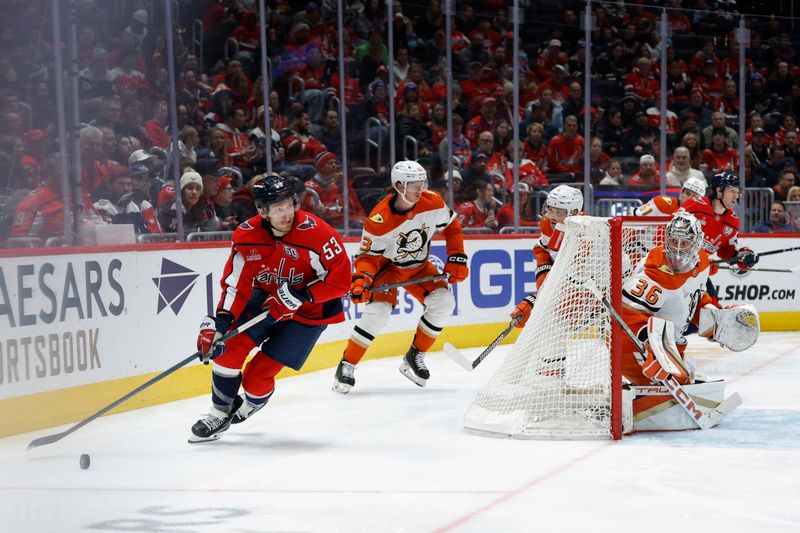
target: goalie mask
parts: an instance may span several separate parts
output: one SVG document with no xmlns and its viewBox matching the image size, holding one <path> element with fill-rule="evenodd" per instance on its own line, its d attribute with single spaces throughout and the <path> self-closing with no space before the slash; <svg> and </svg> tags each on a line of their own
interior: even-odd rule
<svg viewBox="0 0 800 533">
<path fill-rule="evenodd" d="M 703 233 L 701 223 L 691 214 L 680 210 L 673 217 L 666 227 L 666 231 L 664 248 L 666 256 L 672 270 L 678 273 L 685 273 L 695 267 L 699 258 L 699 251 L 703 241 Z"/>
<path fill-rule="evenodd" d="M 395 164 L 391 171 L 391 179 L 392 185 L 403 200 L 410 204 L 415 204 L 416 202 L 409 199 L 406 195 L 409 190 L 409 185 L 413 189 L 418 189 L 419 194 L 427 189 L 428 183 L 427 172 L 417 161 L 400 161 Z M 402 184 L 402 189 L 398 186 Z"/>
</svg>

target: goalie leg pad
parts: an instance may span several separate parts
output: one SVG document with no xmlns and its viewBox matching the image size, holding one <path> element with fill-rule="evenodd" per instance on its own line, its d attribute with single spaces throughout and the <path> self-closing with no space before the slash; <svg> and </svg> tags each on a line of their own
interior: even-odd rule
<svg viewBox="0 0 800 533">
<path fill-rule="evenodd" d="M 674 326 L 671 321 L 655 317 L 649 317 L 647 327 L 649 348 L 658 364 L 660 364 L 664 371 L 674 376 L 681 381 L 689 381 L 690 374 L 677 347 L 674 336 Z"/>
<path fill-rule="evenodd" d="M 663 431 L 697 429 L 697 424 L 677 403 L 666 387 L 659 385 L 642 386 L 630 385 L 631 396 L 623 394 L 623 402 L 632 400 L 633 431 Z M 690 384 L 683 387 L 690 396 L 696 407 L 705 414 L 708 414 L 724 400 L 724 395 L 725 384 L 724 380 Z M 623 404 L 623 415 L 626 409 Z M 623 416 L 623 427 L 626 420 Z"/>
<path fill-rule="evenodd" d="M 717 342 L 722 346 L 735 352 L 743 351 L 753 346 L 758 339 L 760 331 L 760 323 L 758 311 L 752 304 L 746 304 L 720 309 L 710 305 L 701 308 L 700 312 L 698 329 L 699 334 Z"/>
</svg>

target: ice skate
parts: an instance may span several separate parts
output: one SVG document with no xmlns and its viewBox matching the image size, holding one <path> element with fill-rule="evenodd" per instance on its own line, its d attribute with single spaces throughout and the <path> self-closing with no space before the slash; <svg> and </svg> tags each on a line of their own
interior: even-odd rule
<svg viewBox="0 0 800 533">
<path fill-rule="evenodd" d="M 412 345 L 405 356 L 399 370 L 404 375 L 410 380 L 419 386 L 423 388 L 430 376 L 430 372 L 425 365 L 424 361 L 425 353 L 421 351 Z"/>
<path fill-rule="evenodd" d="M 347 394 L 354 385 L 355 383 L 354 374 L 355 366 L 342 358 L 336 370 L 334 383 L 332 389 L 333 390 L 342 394 Z"/>
<path fill-rule="evenodd" d="M 192 435 L 188 439 L 188 443 L 197 443 L 218 440 L 223 432 L 227 430 L 231 424 L 232 418 L 231 414 L 222 417 L 218 416 L 219 411 L 215 409 L 215 413 L 211 413 L 204 418 L 197 421 L 191 428 Z M 237 411 L 242 404 L 242 398 L 238 395 L 235 399 L 230 411 L 232 413 Z"/>
<path fill-rule="evenodd" d="M 269 397 L 262 403 L 258 405 L 254 405 L 247 401 L 240 395 L 238 398 L 239 400 L 239 407 L 233 413 L 231 420 L 231 424 L 238 424 L 244 421 L 266 405 L 269 399 Z"/>
</svg>

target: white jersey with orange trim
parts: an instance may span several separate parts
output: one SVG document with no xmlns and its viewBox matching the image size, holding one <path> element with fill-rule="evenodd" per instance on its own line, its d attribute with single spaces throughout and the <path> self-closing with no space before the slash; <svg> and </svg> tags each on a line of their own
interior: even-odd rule
<svg viewBox="0 0 800 533">
<path fill-rule="evenodd" d="M 455 212 L 449 208 L 441 197 L 433 191 L 424 191 L 419 201 L 409 211 L 401 213 L 394 208 L 396 194 L 391 194 L 380 201 L 371 212 L 364 225 L 359 256 L 355 260 L 356 270 L 368 272 L 373 276 L 389 262 L 398 268 L 413 270 L 428 262 L 431 240 L 438 233 L 444 233 L 448 255 L 464 253 L 463 236 L 460 223 Z"/>
<path fill-rule="evenodd" d="M 623 283 L 623 318 L 634 333 L 638 333 L 641 328 L 646 326 L 648 318 L 653 316 L 669 320 L 674 324 L 676 341 L 679 346 L 687 344 L 683 333 L 695 316 L 696 311 L 706 290 L 706 283 L 709 273 L 709 261 L 707 252 L 701 249 L 698 264 L 687 273 L 675 273 L 668 267 L 663 244 L 652 249 L 644 260 L 640 261 L 632 275 Z"/>
<path fill-rule="evenodd" d="M 656 196 L 645 204 L 635 209 L 634 214 L 636 216 L 672 216 L 680 207 L 679 200 L 676 198 L 668 196 Z"/>
</svg>

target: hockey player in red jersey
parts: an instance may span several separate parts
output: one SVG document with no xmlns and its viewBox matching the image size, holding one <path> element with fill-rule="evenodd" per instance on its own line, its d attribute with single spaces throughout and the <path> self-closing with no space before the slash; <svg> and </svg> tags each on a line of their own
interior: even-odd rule
<svg viewBox="0 0 800 533">
<path fill-rule="evenodd" d="M 467 256 L 464 252 L 462 229 L 457 217 L 438 194 L 427 190 L 427 175 L 425 169 L 416 161 L 402 161 L 395 164 L 390 174 L 395 192 L 381 200 L 372 211 L 364 226 L 360 251 L 356 259 L 350 294 L 353 303 L 366 303 L 362 317 L 355 327 L 336 372 L 333 390 L 346 394 L 355 383 L 354 370 L 376 336 L 386 324 L 397 301 L 397 288 L 384 292 L 371 292 L 372 288 L 380 285 L 406 281 L 439 274 L 438 270 L 429 260 L 431 239 L 439 232 L 445 237 L 448 259 L 443 269 L 449 279 L 408 285 L 404 289 L 427 308 L 419 321 L 414 339 L 399 369 L 407 378 L 422 388 L 431 375 L 424 362 L 424 356 L 441 332 L 455 307 L 455 300 L 447 285 L 464 281 L 468 274 Z"/>
<path fill-rule="evenodd" d="M 697 197 L 686 201 L 682 206 L 684 210 L 696 216 L 702 225 L 704 234 L 704 247 L 712 258 L 727 259 L 736 257 L 737 261 L 732 272 L 737 273 L 744 273 L 755 265 L 758 261 L 758 254 L 747 247 L 739 247 L 737 243 L 739 228 L 739 218 L 733 210 L 740 196 L 739 179 L 733 172 L 723 172 L 713 177 L 707 197 Z M 711 276 L 717 271 L 712 269 Z"/>
<path fill-rule="evenodd" d="M 322 219 L 298 209 L 298 202 L 293 190 L 284 179 L 276 175 L 267 175 L 252 186 L 253 197 L 259 214 L 240 225 L 233 234 L 231 252 L 222 277 L 222 291 L 215 317 L 206 317 L 201 325 L 197 346 L 204 364 L 212 358 L 212 406 L 210 414 L 192 425 L 190 443 L 214 440 L 232 424 L 241 422 L 265 405 L 274 391 L 276 374 L 285 366 L 299 371 L 326 325 L 343 321 L 341 297 L 346 293 L 350 283 L 351 265 L 340 236 Z M 250 319 L 267 307 L 271 317 L 220 344 L 219 339 L 234 326 Z M 256 346 L 258 351 L 242 370 L 246 357 Z M 244 390 L 243 396 L 238 395 L 240 384 Z"/>
</svg>

